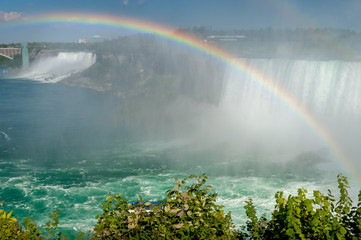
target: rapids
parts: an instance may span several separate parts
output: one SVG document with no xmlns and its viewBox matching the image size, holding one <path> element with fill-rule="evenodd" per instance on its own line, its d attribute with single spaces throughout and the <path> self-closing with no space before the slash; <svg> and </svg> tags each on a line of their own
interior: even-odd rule
<svg viewBox="0 0 361 240">
<path fill-rule="evenodd" d="M 232 68 L 226 70 L 218 104 L 209 106 L 205 103 L 179 102 L 175 105 L 170 106 L 178 116 L 182 116 L 181 105 L 186 103 L 185 108 L 193 104 L 198 118 L 178 119 L 178 121 L 195 121 L 194 126 L 188 133 L 176 135 L 171 134 L 159 136 L 156 131 L 146 137 L 138 136 L 142 129 L 135 129 L 129 124 L 124 126 L 120 120 L 129 116 L 118 109 L 125 104 L 120 98 L 88 89 L 67 86 L 60 83 L 43 84 L 28 78 L 42 82 L 56 82 L 70 73 L 80 71 L 94 63 L 95 55 L 88 53 L 65 53 L 35 62 L 22 77 L 27 79 L 0 79 L 0 200 L 4 200 L 6 209 L 13 210 L 16 217 L 22 219 L 29 214 L 43 225 L 51 211 L 57 209 L 61 210 L 60 229 L 71 234 L 73 230 L 89 231 L 96 223 L 95 216 L 101 212 L 101 203 L 108 193 L 120 193 L 133 201 L 139 193 L 146 200 L 162 199 L 166 190 L 174 186 L 174 178 L 182 178 L 192 174 L 206 173 L 209 177 L 209 183 L 218 194 L 218 203 L 224 205 L 226 211 L 232 211 L 232 218 L 238 226 L 245 223 L 244 201 L 252 196 L 260 214 L 272 210 L 274 205 L 274 194 L 278 191 L 294 194 L 300 186 L 312 191 L 316 189 L 326 192 L 329 188 L 335 193 L 337 173 L 348 174 L 348 168 L 334 156 L 332 150 L 300 115 L 247 76 Z M 327 128 L 350 156 L 353 168 L 360 169 L 358 141 L 361 135 L 361 62 L 272 59 L 246 59 L 247 63 L 273 79 L 297 100 L 322 124 Z M 153 116 L 146 121 L 157 121 L 164 116 Z M 357 187 L 353 189 L 352 196 L 356 195 Z M 82 63 L 75 69 L 71 66 Z M 204 109 L 200 115 L 198 109 Z"/>
</svg>

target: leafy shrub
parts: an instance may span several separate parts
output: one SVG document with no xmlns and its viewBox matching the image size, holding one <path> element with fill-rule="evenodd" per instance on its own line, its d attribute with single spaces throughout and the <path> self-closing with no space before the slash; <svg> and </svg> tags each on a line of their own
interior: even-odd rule
<svg viewBox="0 0 361 240">
<path fill-rule="evenodd" d="M 347 195 L 349 186 L 346 176 L 338 175 L 338 186 L 340 193 L 340 197 L 337 202 L 329 189 L 327 196 L 317 191 L 313 191 L 313 200 L 306 197 L 307 190 L 299 188 L 297 196 L 289 196 L 285 198 L 283 192 L 277 192 L 275 196 L 276 200 L 275 209 L 272 214 L 272 219 L 268 220 L 264 217 L 258 219 L 256 215 L 256 211 L 251 198 L 245 207 L 248 218 L 247 222 L 248 238 L 251 239 L 361 239 L 361 190 L 359 194 L 357 206 L 353 207 L 351 198 Z"/>
<path fill-rule="evenodd" d="M 207 192 L 213 188 L 210 186 L 204 186 L 207 177 L 203 175 L 199 177 L 190 175 L 189 179 L 196 178 L 196 183 L 190 186 L 185 186 L 186 179 L 180 180 L 176 179 L 177 184 L 173 189 L 166 192 L 166 197 L 163 202 L 157 205 L 153 205 L 149 202 L 144 202 L 141 197 L 133 206 L 129 201 L 120 195 L 108 196 L 105 202 L 103 202 L 103 214 L 98 216 L 98 222 L 94 230 L 95 238 L 108 239 L 214 239 L 231 239 L 234 235 L 232 228 L 232 222 L 230 213 L 225 214 L 221 206 L 215 204 L 217 194 Z"/>
<path fill-rule="evenodd" d="M 23 227 L 21 226 L 16 218 L 12 216 L 12 211 L 8 212 L 8 214 L 5 210 L 1 209 L 0 210 L 0 239 L 4 240 L 11 239 L 35 239 L 39 238 L 39 237 L 42 232 L 38 230 L 36 225 L 33 223 L 35 219 L 28 217 L 23 220 L 24 225 Z M 0 208 L 2 205 L 2 203 L 0 203 Z"/>
<path fill-rule="evenodd" d="M 64 240 L 68 239 L 68 235 L 58 232 L 57 227 L 58 227 L 60 211 L 53 211 L 50 216 L 50 220 L 46 224 L 45 231 L 43 232 L 39 230 L 38 226 L 34 223 L 35 219 L 30 217 L 25 218 L 21 225 L 16 218 L 12 216 L 12 211 L 7 213 L 4 209 L 0 209 L 0 240 L 12 240 L 16 239 L 29 240 L 40 239 L 38 240 L 53 239 Z M 76 240 L 84 240 L 84 234 L 85 233 L 81 232 L 76 235 Z M 0 207 L 2 207 L 2 203 L 0 201 Z"/>
<path fill-rule="evenodd" d="M 245 226 L 241 226 L 240 230 L 235 229 L 232 222 L 230 213 L 224 214 L 223 206 L 215 204 L 217 193 L 211 193 L 212 186 L 205 186 L 207 177 L 203 175 L 198 177 L 194 176 L 180 180 L 176 179 L 177 183 L 173 189 L 167 191 L 165 199 L 154 204 L 144 201 L 141 197 L 132 204 L 120 194 L 107 196 L 106 201 L 102 203 L 103 207 L 103 213 L 97 216 L 98 222 L 93 231 L 86 237 L 93 239 L 263 239 L 349 239 L 353 240 L 361 239 L 361 190 L 358 196 L 358 205 L 353 205 L 348 193 L 349 184 L 346 177 L 338 175 L 338 185 L 340 196 L 337 201 L 329 189 L 327 196 L 317 191 L 313 191 L 313 198 L 306 197 L 307 190 L 298 188 L 298 194 L 294 196 L 290 195 L 286 198 L 283 192 L 276 192 L 276 204 L 270 220 L 264 216 L 258 218 L 252 199 L 247 200 L 245 208 L 248 219 Z M 0 208 L 0 239 L 68 239 L 68 236 L 58 231 L 58 227 L 60 211 L 52 212 L 44 232 L 40 231 L 33 218 L 26 217 L 21 225 L 17 219 L 12 216 L 12 212 L 7 212 Z M 77 233 L 76 239 L 85 239 L 85 233 Z M 195 179 L 195 183 L 189 186 L 185 184 L 187 180 Z"/>
</svg>

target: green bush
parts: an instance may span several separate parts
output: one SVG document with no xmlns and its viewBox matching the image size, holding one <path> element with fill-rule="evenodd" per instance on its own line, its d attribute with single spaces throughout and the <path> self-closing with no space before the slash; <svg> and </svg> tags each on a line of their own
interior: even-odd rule
<svg viewBox="0 0 361 240">
<path fill-rule="evenodd" d="M 283 192 L 276 192 L 276 204 L 269 220 L 264 216 L 258 218 L 252 199 L 246 200 L 245 210 L 248 217 L 246 224 L 239 229 L 234 228 L 230 213 L 222 211 L 223 206 L 215 204 L 217 193 L 211 193 L 212 186 L 205 186 L 207 177 L 203 175 L 198 177 L 194 176 L 180 180 L 176 179 L 177 183 L 173 189 L 167 191 L 165 199 L 155 204 L 144 201 L 140 196 L 137 202 L 131 203 L 120 194 L 114 195 L 109 195 L 103 203 L 103 213 L 97 216 L 98 222 L 91 233 L 85 237 L 85 233 L 78 233 L 76 239 L 134 239 L 265 239 L 349 239 L 353 240 L 361 239 L 361 190 L 358 196 L 358 203 L 354 206 L 348 194 L 349 185 L 346 177 L 338 175 L 339 200 L 335 199 L 329 189 L 327 196 L 315 190 L 311 199 L 306 196 L 308 190 L 298 189 L 298 195 L 285 197 Z M 57 230 L 60 211 L 53 211 L 46 225 L 44 232 L 40 231 L 33 218 L 26 217 L 21 225 L 17 219 L 12 216 L 12 212 L 7 212 L 0 208 L 0 239 L 68 239 L 68 236 Z M 191 186 L 186 185 L 186 181 L 192 179 L 196 180 Z"/>
<path fill-rule="evenodd" d="M 21 225 L 16 218 L 12 216 L 12 211 L 7 213 L 4 209 L 0 209 L 0 240 L 12 240 L 16 239 L 29 240 L 39 239 L 43 240 L 48 239 L 54 239 L 63 240 L 68 239 L 68 236 L 57 230 L 59 219 L 60 211 L 53 211 L 50 216 L 50 220 L 46 224 L 45 231 L 43 232 L 39 230 L 38 226 L 34 223 L 35 219 L 30 217 L 25 218 Z M 84 233 L 81 232 L 77 234 L 76 239 L 80 240 L 84 239 Z M 2 203 L 0 201 L 0 207 L 2 207 Z"/>
<path fill-rule="evenodd" d="M 195 178 L 197 182 L 190 186 L 185 186 L 186 179 L 180 180 L 176 179 L 177 185 L 171 190 L 167 190 L 166 197 L 159 205 L 153 205 L 149 202 L 144 202 L 141 197 L 135 204 L 130 204 L 127 199 L 119 195 L 108 196 L 105 202 L 103 202 L 103 214 L 98 216 L 98 222 L 94 230 L 95 238 L 108 239 L 214 239 L 230 239 L 234 237 L 234 233 L 232 230 L 232 222 L 230 213 L 225 214 L 221 206 L 215 204 L 217 194 L 207 192 L 213 188 L 210 186 L 204 186 L 207 177 L 203 175 L 199 177 L 191 176 L 188 179 Z"/>
<path fill-rule="evenodd" d="M 277 192 L 275 196 L 276 200 L 275 209 L 272 214 L 272 218 L 268 221 L 264 216 L 258 220 L 256 215 L 256 211 L 251 198 L 245 207 L 248 218 L 247 222 L 248 238 L 251 239 L 342 239 L 361 239 L 361 190 L 358 196 L 358 202 L 357 206 L 352 206 L 352 201 L 348 194 L 349 185 L 346 177 L 338 174 L 338 187 L 340 192 L 340 196 L 338 202 L 329 190 L 327 195 L 322 194 L 318 191 L 314 191 L 312 200 L 306 197 L 307 190 L 299 188 L 297 196 L 289 196 L 285 198 L 283 192 Z"/>
<path fill-rule="evenodd" d="M 16 218 L 12 216 L 12 211 L 8 213 L 2 209 L 0 209 L 0 240 L 15 239 L 50 239 L 51 237 L 55 237 L 56 233 L 58 224 L 58 216 L 60 215 L 60 211 L 54 211 L 50 217 L 51 219 L 46 224 L 46 230 L 49 234 L 46 236 L 41 236 L 42 232 L 38 228 L 38 227 L 34 222 L 34 218 L 26 217 L 21 225 Z M 64 236 L 60 233 L 58 233 L 57 236 L 59 239 L 64 239 L 68 236 Z M 0 203 L 0 207 L 3 205 Z"/>
</svg>

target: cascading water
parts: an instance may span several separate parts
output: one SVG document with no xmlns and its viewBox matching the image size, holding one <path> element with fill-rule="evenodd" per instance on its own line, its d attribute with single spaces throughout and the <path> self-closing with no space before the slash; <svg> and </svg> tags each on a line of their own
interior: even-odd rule
<svg viewBox="0 0 361 240">
<path fill-rule="evenodd" d="M 354 167 L 361 169 L 356 157 L 361 156 L 357 146 L 358 139 L 361 135 L 361 85 L 361 62 L 301 60 L 273 59 L 249 59 L 245 62 L 268 78 L 273 80 L 275 85 L 279 86 L 287 92 L 309 112 L 321 125 L 325 127 L 353 160 Z M 317 151 L 328 147 L 317 135 L 303 119 L 281 101 L 280 97 L 267 92 L 259 83 L 254 81 L 247 75 L 242 73 L 235 69 L 230 69 L 227 74 L 220 106 L 227 112 L 234 123 L 234 128 L 238 128 L 243 130 L 242 134 L 247 133 L 254 138 L 261 148 L 286 151 L 298 154 L 309 151 Z"/>
<path fill-rule="evenodd" d="M 74 73 L 80 72 L 88 68 L 95 63 L 96 59 L 96 55 L 92 53 L 86 52 L 60 52 L 57 56 L 43 57 L 36 60 L 26 69 L 15 77 L 20 78 L 24 78 L 31 79 L 37 81 L 50 83 L 54 83 L 62 80 Z"/>
<path fill-rule="evenodd" d="M 74 230 L 88 231 L 92 229 L 96 222 L 95 216 L 101 213 L 101 203 L 108 193 L 121 193 L 132 201 L 138 194 L 147 200 L 163 199 L 165 190 L 174 188 L 174 178 L 182 178 L 192 174 L 200 175 L 205 172 L 209 177 L 208 182 L 218 194 L 217 202 L 225 206 L 225 212 L 231 211 L 236 225 L 245 223 L 244 202 L 251 196 L 260 213 L 272 211 L 274 204 L 274 195 L 278 190 L 297 195 L 297 188 L 305 187 L 310 192 L 317 189 L 324 193 L 330 188 L 334 194 L 337 173 L 348 173 L 331 159 L 329 147 L 301 117 L 281 101 L 279 97 L 265 91 L 259 83 L 235 69 L 228 68 L 224 77 L 223 88 L 216 80 L 210 81 L 210 72 L 201 80 L 208 84 L 189 82 L 184 86 L 181 78 L 171 85 L 172 94 L 161 99 L 153 97 L 170 90 L 169 86 L 150 81 L 136 86 L 141 94 L 127 101 L 118 97 L 84 88 L 71 87 L 65 84 L 38 84 L 27 80 L 1 79 L 0 84 L 0 200 L 4 200 L 8 210 L 14 210 L 14 215 L 22 220 L 29 214 L 37 219 L 37 223 L 44 226 L 47 220 L 45 216 L 55 209 L 62 210 L 59 227 L 63 232 L 74 235 Z M 361 169 L 356 160 L 360 155 L 358 139 L 361 134 L 361 102 L 361 63 L 357 62 L 274 59 L 246 59 L 247 63 L 274 81 L 307 108 L 309 112 L 330 130 L 346 151 L 355 159 L 353 167 Z M 31 65 L 27 77 L 39 76 L 40 81 L 46 82 L 44 76 L 58 75 L 63 76 L 91 65 L 96 60 L 92 53 L 62 53 L 57 56 L 39 60 Z M 199 66 L 194 64 L 191 68 L 199 71 L 194 79 L 204 76 Z M 122 82 L 123 74 L 115 75 L 114 83 Z M 207 97 L 209 82 L 213 83 L 211 96 Z M 139 135 L 146 135 L 144 129 L 150 129 L 149 138 Z M 148 98 L 141 98 L 145 93 L 154 93 Z M 175 101 L 181 90 L 189 95 L 184 94 Z M 159 130 L 167 132 L 160 138 Z M 180 73 L 184 73 L 183 68 L 176 68 Z M 74 74 L 75 81 L 82 75 Z M 204 70 L 210 66 L 204 63 Z M 137 110 L 139 114 L 129 114 Z M 357 193 L 351 192 L 353 199 Z M 194 75 L 193 69 L 188 76 Z M 105 80 L 100 76 L 97 81 Z M 166 108 L 163 112 L 157 108 Z M 57 81 L 57 77 L 49 81 Z"/>
<path fill-rule="evenodd" d="M 307 107 L 313 113 L 324 114 L 334 118 L 335 117 L 345 116 L 354 118 L 355 117 L 359 118 L 361 114 L 359 110 L 361 106 L 360 90 L 361 88 L 361 62 L 329 61 L 301 60 L 267 59 L 254 59 L 246 61 L 249 65 L 255 68 L 274 81 L 292 95 L 298 101 Z M 252 101 L 257 100 L 257 104 L 278 101 L 278 99 L 274 97 L 268 100 L 262 96 L 262 88 L 256 84 L 252 84 L 251 79 L 240 75 L 235 71 L 231 71 L 224 92 L 224 97 L 223 102 L 228 101 L 230 97 L 236 97 L 241 101 L 248 101 L 252 97 Z M 231 91 L 241 91 L 232 96 Z M 232 90 L 235 84 L 239 84 L 243 87 L 236 87 Z"/>
</svg>

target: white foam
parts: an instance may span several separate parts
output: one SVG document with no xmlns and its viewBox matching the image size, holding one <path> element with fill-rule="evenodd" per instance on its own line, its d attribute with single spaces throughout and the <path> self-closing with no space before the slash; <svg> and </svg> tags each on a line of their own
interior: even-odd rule
<svg viewBox="0 0 361 240">
<path fill-rule="evenodd" d="M 96 59 L 96 55 L 92 53 L 86 52 L 61 52 L 56 56 L 41 58 L 32 63 L 29 68 L 25 70 L 16 76 L 16 78 L 25 78 L 45 83 L 55 83 L 60 81 L 66 78 L 75 73 L 80 72 L 88 68 L 95 63 Z"/>
<path fill-rule="evenodd" d="M 6 141 L 10 141 L 11 139 L 8 134 L 4 133 L 6 132 L 1 131 L 0 133 L 3 135 Z"/>
</svg>

